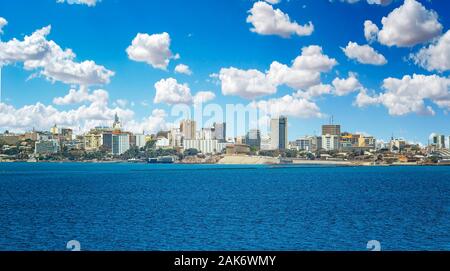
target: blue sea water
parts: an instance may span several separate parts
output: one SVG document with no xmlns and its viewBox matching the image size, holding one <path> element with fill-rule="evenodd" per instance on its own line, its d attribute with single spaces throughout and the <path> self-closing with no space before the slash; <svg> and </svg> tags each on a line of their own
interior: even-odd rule
<svg viewBox="0 0 450 271">
<path fill-rule="evenodd" d="M 368 240 L 378 240 L 383 250 L 450 250 L 450 167 L 281 167 L 259 166 L 114 164 L 113 164 L 6 163 L 0 165 L 0 250 L 66 250 L 66 244 L 70 239 L 79 241 L 83 250 L 365 250 Z"/>
</svg>

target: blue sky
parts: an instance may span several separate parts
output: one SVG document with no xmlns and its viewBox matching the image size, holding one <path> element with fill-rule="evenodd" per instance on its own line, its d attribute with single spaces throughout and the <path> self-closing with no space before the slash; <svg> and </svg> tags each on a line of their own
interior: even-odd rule
<svg viewBox="0 0 450 271">
<path fill-rule="evenodd" d="M 450 135 L 449 114 L 450 105 L 438 105 L 435 98 L 424 96 L 424 107 L 431 107 L 434 114 L 424 114 L 415 109 L 399 114 L 390 114 L 387 100 L 360 107 L 355 104 L 356 97 L 362 88 L 374 98 L 387 91 L 381 87 L 386 78 L 402 79 L 405 75 L 437 76 L 444 85 L 442 91 L 449 93 L 449 68 L 445 62 L 437 68 L 428 61 L 426 66 L 416 63 L 410 56 L 437 44 L 447 31 L 450 24 L 449 5 L 445 0 L 416 0 L 429 12 L 435 11 L 442 30 L 425 39 L 418 34 L 420 41 L 413 45 L 396 44 L 388 46 L 389 41 L 371 41 L 367 41 L 364 34 L 364 21 L 369 20 L 382 29 L 381 19 L 406 3 L 402 0 L 395 0 L 387 5 L 368 4 L 365 0 L 352 4 L 337 0 L 281 0 L 279 4 L 267 5 L 288 15 L 291 21 L 303 26 L 311 21 L 315 28 L 310 35 L 292 35 L 288 38 L 275 34 L 262 34 L 251 30 L 253 23 L 245 22 L 256 2 L 249 0 L 208 1 L 204 0 L 189 1 L 173 0 L 155 1 L 132 0 L 103 0 L 94 5 L 59 3 L 55 0 L 18 0 L 12 1 L 0 0 L 0 16 L 9 22 L 2 29 L 1 40 L 6 43 L 14 38 L 19 40 L 46 26 L 51 25 L 51 31 L 47 37 L 64 49 L 70 48 L 76 55 L 75 62 L 91 60 L 114 73 L 109 82 L 88 85 L 89 93 L 100 88 L 106 90 L 109 96 L 107 116 L 118 106 L 131 113 L 129 119 L 139 124 L 144 119 L 162 126 L 174 120 L 169 116 L 154 119 L 150 118 L 156 109 L 170 112 L 171 104 L 166 102 L 155 103 L 155 83 L 163 79 L 174 78 L 180 84 L 188 84 L 193 97 L 198 91 L 212 91 L 216 99 L 209 101 L 223 105 L 230 103 L 243 103 L 275 100 L 287 95 L 292 95 L 300 90 L 280 83 L 276 92 L 248 99 L 237 94 L 225 96 L 223 81 L 217 78 L 210 78 L 210 74 L 220 74 L 222 68 L 232 67 L 245 71 L 253 68 L 265 74 L 274 60 L 289 66 L 301 53 L 303 47 L 317 45 L 322 48 L 322 53 L 338 62 L 330 70 L 321 73 L 321 84 L 330 85 L 336 77 L 343 79 L 349 77 L 349 71 L 356 77 L 361 87 L 342 96 L 330 94 L 307 98 L 308 102 L 314 103 L 319 109 L 322 117 L 298 114 L 289 115 L 290 125 L 289 135 L 291 139 L 308 134 L 319 133 L 321 124 L 328 122 L 328 116 L 333 115 L 336 122 L 341 124 L 344 130 L 353 132 L 360 131 L 385 139 L 393 135 L 425 143 L 429 134 L 435 132 Z M 35 74 L 41 69 L 34 70 L 24 69 L 24 61 L 4 61 L 2 71 L 2 115 L 25 113 L 24 107 L 41 103 L 59 114 L 85 106 L 89 106 L 89 102 L 54 104 L 54 98 L 65 96 L 71 88 L 79 90 L 81 84 L 47 80 L 48 76 Z M 159 34 L 164 32 L 170 34 L 170 52 L 180 55 L 179 59 L 171 58 L 165 71 L 143 62 L 132 60 L 126 50 L 138 33 Z M 350 41 L 370 46 L 388 61 L 383 65 L 364 64 L 350 58 L 342 51 Z M 15 115 L 15 120 L 0 120 L 0 129 L 24 130 L 20 117 Z M 179 64 L 188 65 L 193 75 L 174 73 L 174 67 Z M 81 117 L 75 121 L 61 120 L 61 125 L 75 126 L 84 121 Z M 39 119 L 32 122 L 39 127 L 47 124 Z M 125 106 L 116 105 L 118 99 L 129 101 Z M 92 123 L 103 120 L 90 116 Z M 441 46 L 447 55 L 449 47 Z M 450 98 L 443 97 L 444 101 L 450 104 Z"/>
</svg>

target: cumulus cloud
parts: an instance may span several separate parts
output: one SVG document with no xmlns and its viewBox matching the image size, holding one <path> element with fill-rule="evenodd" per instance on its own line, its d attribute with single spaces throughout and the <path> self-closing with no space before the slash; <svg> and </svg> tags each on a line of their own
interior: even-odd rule
<svg viewBox="0 0 450 271">
<path fill-rule="evenodd" d="M 189 75 L 192 75 L 192 72 L 189 66 L 184 64 L 178 64 L 175 68 L 175 72 L 177 73 Z"/>
<path fill-rule="evenodd" d="M 383 65 L 387 63 L 387 61 L 385 57 L 373 49 L 371 46 L 367 45 L 360 45 L 354 42 L 349 42 L 347 46 L 346 47 L 342 49 L 348 58 L 356 60 L 361 63 L 364 64 L 379 65 Z"/>
<path fill-rule="evenodd" d="M 383 82 L 383 86 L 384 92 L 375 96 L 368 96 L 365 92 L 361 92 L 354 104 L 361 107 L 373 104 L 382 104 L 388 109 L 389 114 L 399 116 L 411 113 L 415 113 L 423 115 L 435 115 L 435 112 L 431 106 L 425 104 L 426 100 L 434 103 L 439 107 L 445 110 L 450 109 L 450 79 L 434 75 L 429 76 L 414 74 L 413 76 L 405 75 L 402 79 L 392 78 L 386 78 Z"/>
<path fill-rule="evenodd" d="M 255 102 L 252 102 L 250 105 L 258 109 L 262 113 L 268 115 L 272 117 L 276 117 L 282 115 L 295 117 L 300 118 L 310 118 L 315 117 L 319 118 L 324 116 L 320 111 L 320 108 L 313 102 L 306 99 L 302 98 L 295 97 L 291 95 L 286 95 L 280 98 L 277 98 Z"/>
<path fill-rule="evenodd" d="M 403 5 L 395 9 L 386 17 L 382 17 L 382 28 L 378 34 L 378 41 L 383 44 L 388 46 L 409 47 L 426 42 L 440 35 L 442 31 L 443 27 L 439 22 L 437 13 L 432 10 L 428 10 L 420 3 L 415 0 L 405 0 Z"/>
<path fill-rule="evenodd" d="M 171 78 L 162 79 L 155 84 L 156 94 L 154 99 L 154 103 L 165 103 L 170 105 L 177 104 L 205 103 L 215 98 L 215 94 L 209 91 L 202 91 L 193 96 L 191 93 L 191 90 L 188 84 L 184 84 L 178 83 L 177 79 Z"/>
<path fill-rule="evenodd" d="M 371 21 L 370 20 L 366 20 L 364 23 L 364 35 L 367 41 L 370 42 L 376 41 L 378 36 L 379 30 L 378 26 Z"/>
<path fill-rule="evenodd" d="M 319 97 L 324 95 L 331 94 L 333 90 L 332 86 L 328 84 L 319 84 L 310 87 L 306 90 L 305 91 L 299 90 L 296 94 L 295 92 L 294 97 L 298 97 L 303 98 L 310 100 L 316 97 Z"/>
<path fill-rule="evenodd" d="M 143 33 L 138 33 L 133 40 L 131 45 L 126 49 L 127 54 L 130 59 L 138 62 L 144 62 L 150 65 L 155 68 L 159 69 L 166 70 L 169 64 L 171 59 L 179 58 L 179 54 L 173 55 L 173 54 L 170 48 L 171 43 L 171 39 L 169 33 L 163 32 L 165 33 L 151 35 Z"/>
<path fill-rule="evenodd" d="M 307 36 L 311 35 L 314 30 L 314 25 L 310 22 L 304 25 L 301 25 L 296 22 L 291 20 L 288 15 L 284 13 L 279 9 L 274 9 L 273 6 L 262 1 L 259 1 L 254 3 L 253 7 L 249 11 L 249 15 L 247 18 L 247 23 L 251 23 L 253 26 L 250 30 L 253 32 L 263 35 L 277 35 L 282 37 L 287 38 L 293 35 L 303 36 Z"/>
<path fill-rule="evenodd" d="M 296 90 L 301 89 L 305 89 L 320 83 L 320 78 L 321 72 L 325 72 L 329 71 L 337 64 L 336 60 L 323 54 L 321 47 L 314 45 L 302 48 L 302 54 L 295 58 L 290 66 L 274 61 L 270 66 L 268 71 L 262 72 L 254 69 L 246 70 L 241 70 L 233 67 L 221 69 L 218 77 L 221 82 L 223 95 L 231 95 L 240 96 L 248 99 L 252 99 L 276 93 L 278 86 L 285 85 Z"/>
<path fill-rule="evenodd" d="M 2 17 L 0 17 L 0 34 L 3 34 L 3 27 L 7 25 L 8 23 L 6 19 Z"/>
<path fill-rule="evenodd" d="M 423 48 L 416 54 L 410 55 L 416 64 L 424 68 L 429 71 L 433 71 L 444 72 L 450 70 L 450 30 L 449 30 L 432 44 L 427 47 Z"/>
<path fill-rule="evenodd" d="M 269 3 L 275 5 L 273 4 L 277 4 L 281 2 L 281 0 L 263 0 Z"/>
<path fill-rule="evenodd" d="M 332 82 L 333 87 L 334 85 L 334 94 L 338 96 L 344 96 L 356 91 L 362 87 L 362 86 L 358 79 L 357 79 L 355 74 L 351 73 L 350 73 L 348 78 L 335 78 Z"/>
<path fill-rule="evenodd" d="M 166 119 L 168 116 L 164 110 L 160 109 L 154 109 L 149 116 L 142 119 L 138 121 L 134 120 L 125 123 L 124 128 L 129 131 L 136 133 L 157 133 L 158 131 L 162 131 L 167 130 L 173 126 L 173 124 L 166 121 Z"/>
<path fill-rule="evenodd" d="M 51 25 L 41 29 L 37 30 L 30 36 L 25 36 L 22 41 L 15 39 L 5 42 L 0 42 L 0 67 L 6 65 L 22 62 L 26 70 L 36 70 L 39 72 L 33 76 L 41 75 L 51 81 L 59 81 L 68 84 L 90 85 L 105 84 L 109 83 L 114 73 L 103 66 L 98 65 L 93 61 L 75 62 L 76 56 L 74 52 L 70 49 L 63 50 L 58 44 L 51 40 L 46 40 L 51 31 Z"/>
<path fill-rule="evenodd" d="M 107 91 L 102 89 L 95 90 L 90 94 L 88 87 L 82 86 L 78 89 L 70 89 L 68 94 L 62 97 L 57 97 L 53 99 L 53 103 L 57 105 L 69 105 L 83 103 L 85 102 L 106 104 L 109 99 L 109 95 Z"/>
<path fill-rule="evenodd" d="M 100 0 L 57 0 L 57 3 L 66 3 L 71 5 L 74 4 L 81 4 L 86 5 L 90 7 L 92 7 L 96 5 L 98 3 L 102 1 Z"/>
<path fill-rule="evenodd" d="M 46 130 L 55 124 L 73 129 L 76 131 L 82 132 L 99 125 L 109 125 L 115 114 L 118 113 L 125 122 L 133 119 L 134 112 L 128 109 L 116 108 L 109 107 L 107 100 L 96 100 L 88 104 L 84 104 L 75 109 L 64 111 L 59 110 L 51 105 L 45 105 L 41 103 L 37 103 L 32 105 L 27 105 L 20 108 L 16 108 L 10 105 L 4 103 L 0 103 L 0 128 L 16 131 L 25 131 L 33 128 L 40 130 Z"/>
<path fill-rule="evenodd" d="M 369 4 L 373 4 L 385 6 L 389 5 L 394 0 L 367 0 L 368 5 Z M 345 2 L 351 4 L 357 3 L 361 0 L 340 0 L 340 2 Z M 330 0 L 330 2 L 333 2 L 333 0 Z"/>
<path fill-rule="evenodd" d="M 210 91 L 199 91 L 193 98 L 193 103 L 195 104 L 199 104 L 206 103 L 214 99 L 215 99 L 216 95 L 212 92 Z"/>
<path fill-rule="evenodd" d="M 221 82 L 222 92 L 223 95 L 231 95 L 240 96 L 244 98 L 250 99 L 276 93 L 277 89 L 276 85 L 269 81 L 265 74 L 255 69 L 246 70 L 242 70 L 232 67 L 228 68 L 222 68 L 219 74 L 219 78 Z"/>
</svg>

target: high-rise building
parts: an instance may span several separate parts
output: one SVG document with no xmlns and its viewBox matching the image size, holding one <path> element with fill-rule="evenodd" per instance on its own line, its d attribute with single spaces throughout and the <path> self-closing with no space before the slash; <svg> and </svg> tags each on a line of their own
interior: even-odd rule
<svg viewBox="0 0 450 271">
<path fill-rule="evenodd" d="M 322 135 L 335 135 L 340 136 L 341 134 L 341 126 L 339 125 L 330 124 L 328 125 L 322 125 Z"/>
<path fill-rule="evenodd" d="M 214 135 L 215 139 L 216 139 L 222 142 L 226 141 L 226 123 L 214 123 L 213 126 L 214 131 Z"/>
<path fill-rule="evenodd" d="M 438 149 L 444 149 L 445 147 L 445 136 L 443 135 L 434 134 L 432 138 L 432 144 Z"/>
<path fill-rule="evenodd" d="M 287 131 L 288 122 L 287 117 L 281 116 L 279 118 L 275 118 L 271 119 L 271 148 L 274 150 L 284 150 L 287 148 L 288 144 L 288 129 Z"/>
<path fill-rule="evenodd" d="M 246 143 L 246 144 L 252 147 L 260 148 L 261 146 L 261 137 L 260 130 L 256 129 L 252 129 L 247 133 L 245 141 Z"/>
<path fill-rule="evenodd" d="M 190 140 L 192 139 L 196 139 L 196 121 L 192 120 L 182 120 L 180 124 L 180 130 L 184 137 L 184 139 Z"/>
<path fill-rule="evenodd" d="M 112 137 L 112 154 L 115 155 L 120 155 L 126 152 L 126 151 L 130 149 L 130 141 L 129 134 L 125 133 L 120 133 L 122 134 L 113 134 Z"/>
</svg>

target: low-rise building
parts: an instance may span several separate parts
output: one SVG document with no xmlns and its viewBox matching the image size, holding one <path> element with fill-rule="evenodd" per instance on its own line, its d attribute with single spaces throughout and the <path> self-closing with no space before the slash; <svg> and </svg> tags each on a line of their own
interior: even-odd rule
<svg viewBox="0 0 450 271">
<path fill-rule="evenodd" d="M 59 145 L 58 140 L 50 139 L 52 140 L 39 141 L 35 142 L 35 154 L 40 155 L 56 154 L 59 150 Z"/>
<path fill-rule="evenodd" d="M 219 140 L 206 140 L 196 139 L 194 140 L 184 140 L 183 144 L 184 150 L 191 149 L 196 149 L 202 153 L 205 154 L 214 154 L 221 153 L 225 148 L 227 144 L 219 142 Z"/>
</svg>

